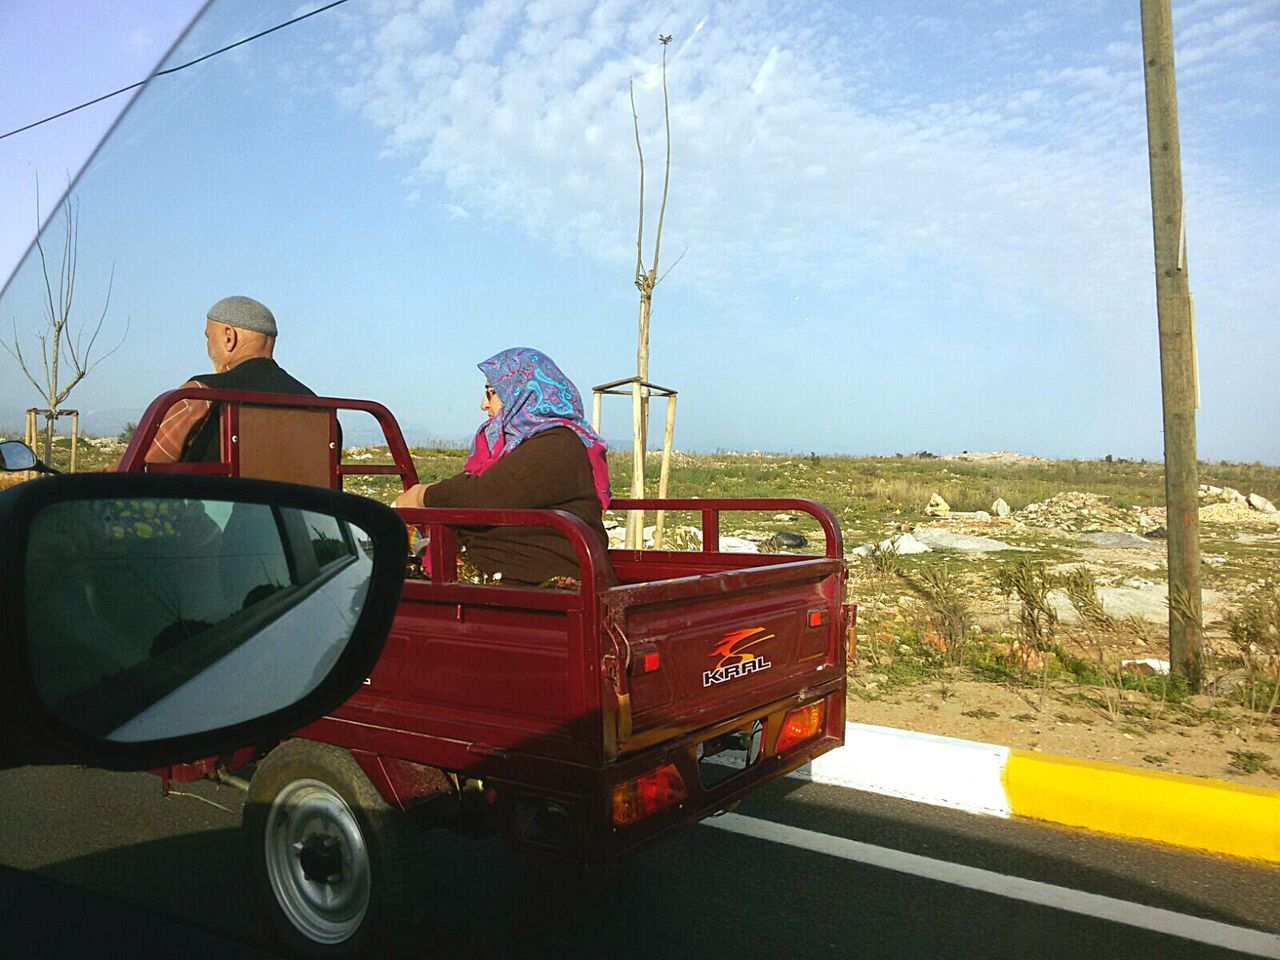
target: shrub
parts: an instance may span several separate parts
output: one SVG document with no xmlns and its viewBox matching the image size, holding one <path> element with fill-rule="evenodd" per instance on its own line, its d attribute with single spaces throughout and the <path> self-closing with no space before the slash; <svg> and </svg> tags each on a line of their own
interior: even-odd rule
<svg viewBox="0 0 1280 960">
<path fill-rule="evenodd" d="M 1099 627 L 1108 628 L 1113 625 L 1112 618 L 1105 613 L 1097 593 L 1096 581 L 1092 572 L 1086 568 L 1079 567 L 1066 574 L 1062 579 L 1062 584 L 1074 608 L 1087 623 Z"/>
<path fill-rule="evenodd" d="M 871 545 L 866 556 L 867 561 L 875 572 L 883 576 L 892 576 L 899 573 L 901 566 L 901 559 L 896 546 L 891 540 Z"/>
<path fill-rule="evenodd" d="M 967 599 L 961 591 L 959 581 L 951 572 L 949 566 L 927 566 L 917 578 L 908 578 L 908 582 L 924 601 L 926 617 L 942 639 L 944 657 L 950 662 L 958 665 L 963 659 L 965 647 L 974 624 L 973 614 Z"/>
<path fill-rule="evenodd" d="M 1059 619 L 1049 600 L 1049 595 L 1055 584 L 1042 563 L 1035 563 L 1025 560 L 1019 560 L 1000 568 L 997 579 L 1000 588 L 1008 598 L 1016 596 L 1020 603 L 1018 618 L 1019 629 L 1026 641 L 1037 651 L 1046 652 L 1054 646 Z"/>
<path fill-rule="evenodd" d="M 1228 616 L 1227 621 L 1228 637 L 1242 660 L 1246 673 L 1247 706 L 1255 710 L 1268 701 L 1265 714 L 1270 717 L 1280 700 L 1280 586 L 1269 583 L 1248 599 L 1239 611 Z"/>
</svg>

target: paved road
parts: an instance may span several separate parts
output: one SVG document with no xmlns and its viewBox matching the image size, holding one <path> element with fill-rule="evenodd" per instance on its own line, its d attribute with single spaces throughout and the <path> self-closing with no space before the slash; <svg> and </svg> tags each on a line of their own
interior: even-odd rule
<svg viewBox="0 0 1280 960">
<path fill-rule="evenodd" d="M 437 906 L 421 933 L 443 956 L 492 957 L 778 957 L 1183 958 L 1245 956 L 1219 944 L 1251 945 L 1255 955 L 1280 955 L 1280 938 L 1248 937 L 1247 929 L 1280 936 L 1280 869 L 1111 840 L 1057 828 L 989 819 L 838 789 L 786 780 L 752 798 L 731 815 L 687 831 L 633 861 L 616 882 L 572 895 L 534 883 L 497 841 L 470 841 L 437 832 L 422 845 L 422 895 Z M 237 829 L 243 793 L 207 782 L 180 787 L 191 795 L 162 797 L 155 777 L 61 767 L 0 772 L 0 923 L 8 956 L 139 954 L 226 957 L 263 955 Z M 1141 929 L 1153 919 L 1177 925 L 1196 940 Z M 1122 922 L 1096 919 L 1097 910 L 1117 910 Z"/>
</svg>

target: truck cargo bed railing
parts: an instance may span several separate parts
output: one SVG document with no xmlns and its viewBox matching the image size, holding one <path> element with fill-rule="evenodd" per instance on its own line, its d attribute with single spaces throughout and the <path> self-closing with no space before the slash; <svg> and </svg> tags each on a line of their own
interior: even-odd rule
<svg viewBox="0 0 1280 960">
<path fill-rule="evenodd" d="M 825 535 L 825 556 L 843 559 L 842 535 L 838 524 L 829 510 L 815 501 L 798 498 L 753 498 L 707 499 L 690 498 L 640 499 L 616 498 L 610 504 L 610 510 L 679 511 L 701 513 L 702 552 L 719 552 L 720 528 L 720 514 L 729 511 L 796 511 L 805 513 L 817 520 Z M 628 551 L 628 554 L 652 553 L 656 551 Z"/>
<path fill-rule="evenodd" d="M 244 407 L 263 408 L 282 411 L 310 411 L 327 412 L 328 428 L 321 453 L 327 457 L 328 486 L 337 489 L 341 477 L 356 475 L 399 475 L 404 490 L 418 482 L 417 472 L 399 426 L 391 412 L 382 404 L 367 400 L 183 387 L 161 393 L 148 407 L 120 462 L 121 471 L 135 471 L 242 476 L 241 421 Z M 219 462 L 148 464 L 144 460 L 164 418 L 171 408 L 187 399 L 210 401 L 219 405 L 222 458 Z M 372 415 L 381 427 L 393 464 L 354 464 L 341 462 L 337 415 L 341 410 Z"/>
</svg>

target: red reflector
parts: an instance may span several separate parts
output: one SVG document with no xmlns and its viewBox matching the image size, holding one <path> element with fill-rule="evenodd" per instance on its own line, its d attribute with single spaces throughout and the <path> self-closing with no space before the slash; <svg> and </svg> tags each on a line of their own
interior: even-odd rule
<svg viewBox="0 0 1280 960">
<path fill-rule="evenodd" d="M 660 668 L 660 654 L 656 652 L 650 652 L 642 655 L 639 659 L 640 673 L 648 673 L 656 671 Z"/>
<path fill-rule="evenodd" d="M 775 748 L 775 753 L 780 753 L 817 735 L 822 729 L 825 719 L 825 701 L 819 701 L 791 711 L 786 715 Z"/>
<path fill-rule="evenodd" d="M 824 611 L 818 610 L 813 610 L 808 612 L 807 617 L 808 626 L 811 628 L 821 626 L 825 621 L 825 615 Z"/>
<path fill-rule="evenodd" d="M 684 782 L 674 764 L 666 764 L 641 776 L 625 782 L 614 787 L 612 799 L 612 820 L 616 826 L 627 826 L 684 801 L 689 796 Z"/>
</svg>

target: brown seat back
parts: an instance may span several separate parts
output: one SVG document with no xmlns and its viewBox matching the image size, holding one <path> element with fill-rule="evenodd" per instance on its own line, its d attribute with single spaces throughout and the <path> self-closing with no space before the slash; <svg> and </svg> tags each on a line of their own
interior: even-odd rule
<svg viewBox="0 0 1280 960">
<path fill-rule="evenodd" d="M 330 445 L 330 421 L 334 414 L 330 411 L 244 405 L 240 406 L 238 432 L 239 460 L 239 476 L 296 483 L 331 488 L 337 451 Z"/>
</svg>

